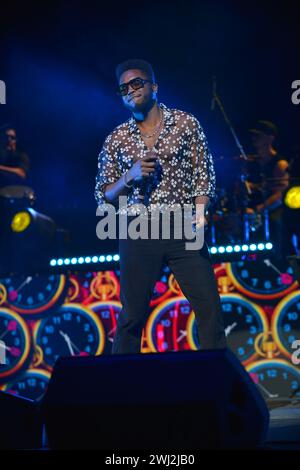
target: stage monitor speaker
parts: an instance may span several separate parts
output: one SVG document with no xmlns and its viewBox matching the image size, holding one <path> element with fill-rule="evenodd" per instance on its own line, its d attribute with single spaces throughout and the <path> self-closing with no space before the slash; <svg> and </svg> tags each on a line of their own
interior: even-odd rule
<svg viewBox="0 0 300 470">
<path fill-rule="evenodd" d="M 0 392 L 0 449 L 35 449 L 42 448 L 43 438 L 43 428 L 39 406 L 35 401 L 1 391 Z"/>
<path fill-rule="evenodd" d="M 269 412 L 261 395 L 251 378 L 231 351 L 226 349 L 220 350 L 97 356 L 93 357 L 74 357 L 58 358 L 42 404 L 42 408 L 49 445 L 53 449 L 163 449 L 238 448 L 255 448 L 263 445 L 268 430 Z"/>
</svg>

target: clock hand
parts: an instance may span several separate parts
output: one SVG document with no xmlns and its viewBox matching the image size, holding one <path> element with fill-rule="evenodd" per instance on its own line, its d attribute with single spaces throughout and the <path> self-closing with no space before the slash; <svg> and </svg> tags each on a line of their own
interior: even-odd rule
<svg viewBox="0 0 300 470">
<path fill-rule="evenodd" d="M 266 393 L 269 398 L 278 398 L 279 395 L 277 394 L 273 394 L 268 391 L 264 386 L 259 383 L 257 385 Z"/>
<path fill-rule="evenodd" d="M 180 330 L 181 335 L 177 338 L 177 342 L 180 342 L 186 335 L 187 337 L 187 332 L 184 330 Z"/>
<path fill-rule="evenodd" d="M 265 259 L 263 260 L 266 265 L 274 270 L 280 274 L 280 275 L 284 273 L 280 272 L 280 270 L 275 266 L 274 265 L 269 259 Z"/>
<path fill-rule="evenodd" d="M 20 356 L 21 354 L 21 353 L 20 349 L 12 346 L 12 347 L 7 346 L 4 342 L 1 342 L 0 347 L 5 349 L 9 351 L 10 351 L 13 356 Z"/>
<path fill-rule="evenodd" d="M 69 336 L 66 334 L 61 330 L 59 330 L 59 332 L 62 336 L 66 342 L 69 350 L 72 356 L 74 356 L 75 355 L 73 350 Z"/>
<path fill-rule="evenodd" d="M 66 337 L 68 341 L 73 347 L 74 348 L 79 352 L 80 352 L 80 349 L 73 343 L 75 342 L 72 342 L 69 336 L 65 334 Z"/>
<path fill-rule="evenodd" d="M 0 337 L 0 339 L 4 338 L 4 337 L 7 333 L 11 331 L 15 331 L 17 328 L 17 322 L 14 320 L 10 321 L 9 322 L 7 328 Z"/>
<path fill-rule="evenodd" d="M 239 323 L 235 322 L 233 324 L 228 326 L 228 327 L 225 328 L 225 336 L 227 337 L 231 332 L 238 324 Z"/>
<path fill-rule="evenodd" d="M 15 289 L 11 291 L 10 291 L 9 295 L 9 299 L 13 301 L 18 297 L 18 293 L 25 285 L 30 283 L 32 280 L 33 279 L 32 276 L 28 276 L 20 285 L 20 286 Z"/>
<path fill-rule="evenodd" d="M 293 282 L 293 277 L 288 273 L 284 273 L 280 272 L 278 268 L 268 259 L 265 259 L 264 262 L 267 266 L 272 268 L 274 270 L 280 275 L 281 281 L 282 283 L 286 285 L 294 283 Z"/>
</svg>

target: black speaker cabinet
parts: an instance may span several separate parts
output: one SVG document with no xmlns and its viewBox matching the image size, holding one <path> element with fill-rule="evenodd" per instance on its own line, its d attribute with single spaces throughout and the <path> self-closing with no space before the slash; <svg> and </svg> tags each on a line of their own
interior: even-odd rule
<svg viewBox="0 0 300 470">
<path fill-rule="evenodd" d="M 263 444 L 268 429 L 269 413 L 263 398 L 248 374 L 231 351 L 225 350 L 194 351 L 87 357 L 70 357 L 58 359 L 42 404 L 42 408 L 49 445 L 53 449 L 163 449 L 240 448 L 256 448 Z"/>
<path fill-rule="evenodd" d="M 0 394 L 0 449 L 33 449 L 42 448 L 43 440 L 43 429 L 41 416 L 39 406 L 36 402 L 22 397 L 17 396 L 1 391 Z"/>
</svg>

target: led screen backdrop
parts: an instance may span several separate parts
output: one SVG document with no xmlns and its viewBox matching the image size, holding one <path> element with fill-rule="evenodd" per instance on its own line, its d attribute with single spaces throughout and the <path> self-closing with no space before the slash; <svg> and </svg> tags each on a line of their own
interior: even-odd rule
<svg viewBox="0 0 300 470">
<path fill-rule="evenodd" d="M 12 277 L 0 280 L 0 333 L 1 347 L 5 349 L 5 364 L 0 365 L 0 389 L 36 400 L 41 399 L 45 392 L 56 359 L 60 356 L 110 354 L 118 316 L 121 309 L 119 275 L 117 271 L 68 272 L 64 274 L 51 274 L 40 276 Z M 294 351 L 291 344 L 300 337 L 300 290 L 291 267 L 283 262 L 273 262 L 266 259 L 257 261 L 245 261 L 215 264 L 214 268 L 221 298 L 228 345 L 247 369 L 266 397 L 287 397 L 293 395 L 300 397 L 300 368 L 292 363 L 291 356 Z M 193 312 L 169 269 L 165 265 L 156 284 L 149 309 L 149 318 L 143 332 L 142 353 L 198 349 L 199 345 Z"/>
</svg>

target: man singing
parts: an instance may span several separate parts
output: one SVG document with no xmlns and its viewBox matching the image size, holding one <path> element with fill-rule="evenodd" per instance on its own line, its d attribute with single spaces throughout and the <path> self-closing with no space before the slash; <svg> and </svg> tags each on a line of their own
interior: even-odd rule
<svg viewBox="0 0 300 470">
<path fill-rule="evenodd" d="M 147 61 L 134 59 L 119 64 L 116 68 L 118 91 L 126 108 L 132 113 L 132 117 L 114 129 L 106 139 L 99 155 L 95 193 L 95 197 L 98 204 L 110 203 L 116 206 L 119 196 L 126 195 L 128 208 L 142 202 L 150 213 L 152 207 L 170 207 L 187 204 L 192 206 L 203 205 L 206 209 L 215 194 L 215 174 L 212 159 L 202 127 L 194 116 L 186 112 L 169 108 L 157 101 L 158 88 L 152 67 Z M 150 299 L 163 262 L 168 264 L 195 314 L 201 350 L 226 347 L 220 299 L 210 257 L 206 243 L 199 250 L 187 250 L 184 236 L 180 239 L 173 237 L 166 239 L 160 236 L 157 238 L 119 239 L 121 299 L 122 309 L 119 316 L 112 350 L 112 354 L 136 353 L 140 352 L 142 331 L 147 319 Z"/>
</svg>

